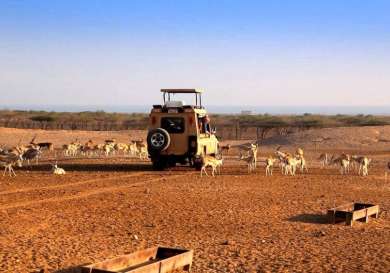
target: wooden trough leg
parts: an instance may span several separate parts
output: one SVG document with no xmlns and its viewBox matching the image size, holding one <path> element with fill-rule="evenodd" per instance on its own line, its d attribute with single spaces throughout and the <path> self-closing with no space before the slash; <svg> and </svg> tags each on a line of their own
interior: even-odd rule
<svg viewBox="0 0 390 273">
<path fill-rule="evenodd" d="M 348 225 L 352 227 L 353 225 L 353 218 L 352 214 L 349 214 L 349 212 L 346 216 L 346 225 Z"/>
<path fill-rule="evenodd" d="M 187 264 L 189 265 L 185 265 L 183 268 L 183 272 L 184 271 L 190 272 L 191 270 L 191 264 Z"/>
<path fill-rule="evenodd" d="M 365 219 L 365 223 L 368 223 L 369 222 L 369 218 L 368 211 L 367 209 L 365 210 L 366 214 Z"/>
</svg>

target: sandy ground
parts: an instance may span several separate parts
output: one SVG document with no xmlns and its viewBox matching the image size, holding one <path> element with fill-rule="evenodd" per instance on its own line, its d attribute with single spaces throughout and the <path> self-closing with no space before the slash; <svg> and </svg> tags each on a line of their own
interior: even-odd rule
<svg viewBox="0 0 390 273">
<path fill-rule="evenodd" d="M 0 272 L 36 272 L 45 267 L 51 272 L 73 272 L 78 265 L 101 260 L 148 247 L 160 245 L 194 249 L 193 272 L 390 272 L 390 180 L 385 180 L 385 161 L 390 158 L 390 152 L 384 150 L 371 153 L 375 163 L 368 177 L 360 177 L 355 174 L 343 176 L 334 168 L 321 169 L 317 161 L 318 151 L 308 150 L 310 173 L 290 177 L 282 176 L 277 168 L 273 177 L 265 177 L 262 162 L 254 174 L 247 175 L 245 166 L 232 155 L 227 157 L 221 176 L 200 178 L 199 173 L 185 167 L 179 167 L 163 172 L 152 172 L 149 162 L 129 158 L 73 159 L 59 159 L 59 164 L 69 172 L 64 177 L 55 177 L 49 173 L 49 161 L 43 161 L 40 165 L 18 169 L 16 178 L 0 177 Z M 325 215 L 326 209 L 352 201 L 357 201 L 379 204 L 381 211 L 379 219 L 371 219 L 368 224 L 358 223 L 352 228 L 342 224 L 334 225 L 328 224 Z M 271 148 L 266 146 L 260 157 L 264 157 Z M 61 141 L 68 138 L 63 131 Z M 339 147 L 329 153 L 339 152 Z"/>
</svg>

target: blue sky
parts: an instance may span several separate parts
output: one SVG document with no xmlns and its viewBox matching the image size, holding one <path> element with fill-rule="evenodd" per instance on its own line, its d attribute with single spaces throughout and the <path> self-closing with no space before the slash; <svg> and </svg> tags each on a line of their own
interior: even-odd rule
<svg viewBox="0 0 390 273">
<path fill-rule="evenodd" d="M 149 1 L 145 0 L 111 1 L 52 1 L 2 0 L 0 6 L 0 89 L 1 105 L 30 104 L 121 105 L 127 104 L 140 105 L 156 104 L 160 99 L 159 89 L 173 87 L 200 87 L 205 89 L 208 105 L 390 105 L 390 1 L 338 0 L 233 1 L 229 0 L 189 1 Z"/>
</svg>

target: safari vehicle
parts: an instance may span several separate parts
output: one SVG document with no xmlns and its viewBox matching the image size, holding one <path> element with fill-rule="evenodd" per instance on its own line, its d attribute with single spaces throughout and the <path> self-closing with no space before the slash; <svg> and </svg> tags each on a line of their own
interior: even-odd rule
<svg viewBox="0 0 390 273">
<path fill-rule="evenodd" d="M 207 112 L 202 105 L 202 90 L 196 89 L 162 89 L 164 105 L 154 105 L 150 115 L 149 122 L 148 137 L 147 135 L 148 150 L 154 169 L 160 170 L 165 168 L 174 166 L 178 163 L 183 165 L 188 164 L 198 169 L 201 169 L 202 159 L 202 155 L 216 155 L 218 151 L 218 140 L 215 135 L 215 130 L 211 129 Z M 183 101 L 179 100 L 175 100 L 175 96 L 183 96 L 182 94 L 188 95 L 191 94 L 195 95 L 195 102 L 192 104 L 187 104 Z"/>
</svg>

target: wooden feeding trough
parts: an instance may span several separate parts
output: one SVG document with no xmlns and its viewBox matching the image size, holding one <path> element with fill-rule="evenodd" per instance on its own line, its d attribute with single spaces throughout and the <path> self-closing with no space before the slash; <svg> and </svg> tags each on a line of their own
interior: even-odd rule
<svg viewBox="0 0 390 273">
<path fill-rule="evenodd" d="M 81 273 L 165 273 L 173 271 L 173 270 L 182 269 L 189 272 L 191 268 L 193 256 L 193 251 L 191 250 L 160 247 L 155 247 L 128 254 L 117 257 L 100 262 L 88 265 L 81 266 Z"/>
<path fill-rule="evenodd" d="M 359 203 L 348 203 L 328 210 L 328 215 L 330 222 L 334 224 L 340 222 L 346 222 L 346 225 L 352 226 L 354 221 L 358 220 L 367 223 L 370 216 L 373 217 L 378 218 L 379 214 L 379 207 L 378 205 Z"/>
</svg>

